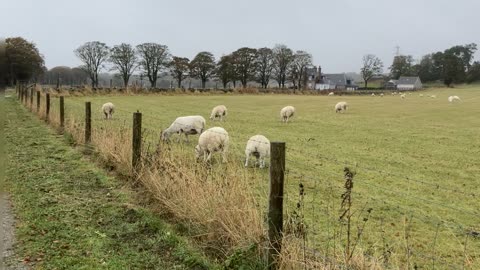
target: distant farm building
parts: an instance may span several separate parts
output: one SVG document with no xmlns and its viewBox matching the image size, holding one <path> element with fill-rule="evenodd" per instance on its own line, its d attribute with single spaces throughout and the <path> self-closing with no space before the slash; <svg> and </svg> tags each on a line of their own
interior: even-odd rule
<svg viewBox="0 0 480 270">
<path fill-rule="evenodd" d="M 397 84 L 398 80 L 389 80 L 389 81 L 385 83 L 384 88 L 388 90 L 396 90 L 397 86 Z"/>
<path fill-rule="evenodd" d="M 414 90 L 418 90 L 423 88 L 422 82 L 418 76 L 416 77 L 400 77 L 396 83 L 396 89 L 400 91 Z"/>
<path fill-rule="evenodd" d="M 322 90 L 347 90 L 352 91 L 358 89 L 358 87 L 355 83 L 353 79 L 348 76 L 344 73 L 332 74 L 324 74 L 321 72 L 321 68 L 319 65 L 318 69 L 314 67 L 307 69 L 307 84 L 306 84 L 309 89 Z"/>
</svg>

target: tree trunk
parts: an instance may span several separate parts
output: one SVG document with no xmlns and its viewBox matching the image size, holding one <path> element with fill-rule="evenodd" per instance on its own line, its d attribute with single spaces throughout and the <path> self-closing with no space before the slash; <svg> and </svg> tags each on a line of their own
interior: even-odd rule
<svg viewBox="0 0 480 270">
<path fill-rule="evenodd" d="M 368 80 L 365 80 L 365 84 L 363 85 L 365 85 L 365 89 L 367 89 L 368 84 Z"/>
<path fill-rule="evenodd" d="M 202 89 L 205 89 L 206 83 L 206 79 L 202 79 Z"/>
</svg>

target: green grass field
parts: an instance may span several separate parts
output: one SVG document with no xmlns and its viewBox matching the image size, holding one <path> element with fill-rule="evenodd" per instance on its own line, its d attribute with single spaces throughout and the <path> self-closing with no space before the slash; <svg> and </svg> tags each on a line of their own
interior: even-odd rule
<svg viewBox="0 0 480 270">
<path fill-rule="evenodd" d="M 343 168 L 347 166 L 356 171 L 353 190 L 354 234 L 363 223 L 362 219 L 367 216 L 365 209 L 372 209 L 357 248 L 374 257 L 382 257 L 392 265 L 408 263 L 429 269 L 444 264 L 444 269 L 459 268 L 476 269 L 480 268 L 480 142 L 480 87 L 460 87 L 453 89 L 437 89 L 421 92 L 424 96 L 414 93 L 402 99 L 398 96 L 373 97 L 342 96 L 262 95 L 191 95 L 171 96 L 163 95 L 66 97 L 67 116 L 71 113 L 82 119 L 85 100 L 92 102 L 94 125 L 105 125 L 100 110 L 101 105 L 108 101 L 113 102 L 117 108 L 114 118 L 108 125 L 131 125 L 132 113 L 138 110 L 143 113 L 143 127 L 157 134 L 179 116 L 200 114 L 207 119 L 207 127 L 222 126 L 229 132 L 231 144 L 230 151 L 231 162 L 243 163 L 245 143 L 251 135 L 261 134 L 273 141 L 283 141 L 287 143 L 286 165 L 287 169 L 286 206 L 289 213 L 294 209 L 298 198 L 298 183 L 304 184 L 306 189 L 303 211 L 307 228 L 307 245 L 320 250 L 327 256 L 344 243 L 345 227 L 338 222 L 343 182 Z M 220 103 L 227 106 L 229 115 L 225 123 L 208 121 L 211 109 Z M 296 115 L 289 124 L 280 123 L 279 110 L 286 105 L 296 106 Z M 259 195 L 268 193 L 268 170 L 248 168 L 258 174 L 263 181 L 258 183 Z M 335 114 L 333 107 L 339 101 L 346 101 L 351 105 L 345 114 Z M 193 159 L 197 136 L 193 136 L 191 142 L 182 146 L 183 151 Z M 462 97 L 463 103 L 449 104 L 446 97 L 454 94 Z M 428 94 L 436 94 L 436 99 L 428 98 Z"/>
</svg>

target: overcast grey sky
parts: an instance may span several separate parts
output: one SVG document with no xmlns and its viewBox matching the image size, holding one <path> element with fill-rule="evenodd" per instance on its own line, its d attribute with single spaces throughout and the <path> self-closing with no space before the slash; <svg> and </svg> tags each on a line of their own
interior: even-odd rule
<svg viewBox="0 0 480 270">
<path fill-rule="evenodd" d="M 381 57 L 387 68 L 391 63 L 397 44 L 402 54 L 411 54 L 418 60 L 422 55 L 447 48 L 454 45 L 474 42 L 480 45 L 480 0 L 338 0 L 334 1 L 310 0 L 188 0 L 166 1 L 144 0 L 131 1 L 119 0 L 83 0 L 79 1 L 57 0 L 0 0 L 2 11 L 0 18 L 0 36 L 21 36 L 36 43 L 44 57 L 48 68 L 60 65 L 75 66 L 81 64 L 72 51 L 85 42 L 99 40 L 111 46 L 124 42 L 136 45 L 145 42 L 155 42 L 167 45 L 173 55 L 192 58 L 198 51 L 210 50 L 217 58 L 244 46 L 253 47 L 272 47 L 276 44 L 282 43 L 295 50 L 305 50 L 312 54 L 315 65 L 321 65 L 325 73 L 359 71 L 363 54 L 371 53 Z M 477 51 L 476 60 L 480 60 L 480 55 Z"/>
</svg>

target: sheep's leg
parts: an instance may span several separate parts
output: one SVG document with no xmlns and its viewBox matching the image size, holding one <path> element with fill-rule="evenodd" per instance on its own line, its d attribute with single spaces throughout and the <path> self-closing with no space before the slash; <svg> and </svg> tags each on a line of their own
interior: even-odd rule
<svg viewBox="0 0 480 270">
<path fill-rule="evenodd" d="M 185 134 L 186 142 L 188 143 L 189 142 L 188 135 L 187 133 L 183 133 Z"/>
<path fill-rule="evenodd" d="M 260 168 L 264 168 L 265 166 L 265 161 L 264 157 L 261 157 L 260 160 Z"/>
<path fill-rule="evenodd" d="M 249 153 L 246 153 L 246 156 L 245 167 L 248 167 L 249 157 L 250 156 Z"/>
<path fill-rule="evenodd" d="M 211 153 L 209 150 L 208 155 L 205 161 L 207 162 L 211 160 L 212 151 Z"/>
<path fill-rule="evenodd" d="M 223 163 L 227 163 L 226 151 L 225 148 L 222 152 L 222 161 Z"/>
<path fill-rule="evenodd" d="M 104 111 L 105 119 L 108 119 L 108 114 L 105 112 Z"/>
</svg>

